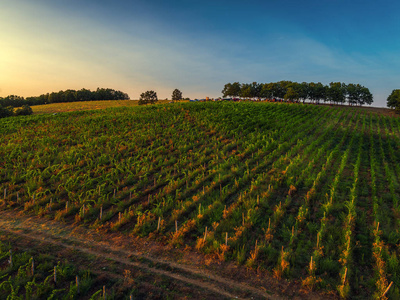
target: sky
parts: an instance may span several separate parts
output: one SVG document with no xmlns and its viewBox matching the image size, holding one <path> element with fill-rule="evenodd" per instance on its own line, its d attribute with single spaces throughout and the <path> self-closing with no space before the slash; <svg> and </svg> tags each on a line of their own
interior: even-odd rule
<svg viewBox="0 0 400 300">
<path fill-rule="evenodd" d="M 326 85 L 331 82 L 358 83 L 369 88 L 374 97 L 373 106 L 385 107 L 387 97 L 393 89 L 400 89 L 400 2 L 383 0 L 305 0 L 301 1 L 283 0 L 245 1 L 169 0 L 0 0 L 0 98 L 13 94 L 27 97 L 60 90 L 86 88 L 94 90 L 98 87 L 115 89 L 127 92 L 131 99 L 138 99 L 140 94 L 148 90 L 156 91 L 159 99 L 171 98 L 172 92 L 175 88 L 181 89 L 184 97 L 196 98 L 219 97 L 225 84 L 231 82 L 249 83 L 254 82 L 264 83 L 285 80 L 300 82 L 321 82 Z"/>
</svg>

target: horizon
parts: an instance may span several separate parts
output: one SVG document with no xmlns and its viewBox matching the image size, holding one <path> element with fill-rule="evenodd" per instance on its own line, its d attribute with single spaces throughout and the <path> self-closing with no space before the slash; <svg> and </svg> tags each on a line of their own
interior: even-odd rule
<svg viewBox="0 0 400 300">
<path fill-rule="evenodd" d="M 134 99 L 147 90 L 154 90 L 160 99 L 170 98 L 175 87 L 182 91 L 184 98 L 221 98 L 224 85 L 230 82 L 250 83 L 254 81 L 261 83 L 285 80 L 300 82 L 320 82 L 327 85 L 332 82 L 358 83 L 368 88 L 374 96 L 373 107 L 386 107 L 386 99 L 393 89 L 398 89 L 400 61 L 397 54 L 399 50 L 400 22 L 395 13 L 400 7 L 399 3 L 388 1 L 377 3 L 373 1 L 308 1 L 301 3 L 294 1 L 272 1 L 268 3 L 253 0 L 245 4 L 238 1 L 210 1 L 196 2 L 174 1 L 166 3 L 158 0 L 148 1 L 88 1 L 84 3 L 74 0 L 65 3 L 60 1 L 40 0 L 31 3 L 27 0 L 15 1 L 1 0 L 0 23 L 4 29 L 1 35 L 3 45 L 0 49 L 0 98 L 11 94 L 27 97 L 69 89 L 78 90 L 82 88 L 94 90 L 98 87 L 110 88 L 123 91 Z"/>
</svg>

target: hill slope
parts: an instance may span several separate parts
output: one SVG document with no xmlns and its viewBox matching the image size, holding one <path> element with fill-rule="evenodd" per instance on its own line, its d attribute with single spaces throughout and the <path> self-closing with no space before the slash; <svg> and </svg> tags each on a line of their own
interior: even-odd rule
<svg viewBox="0 0 400 300">
<path fill-rule="evenodd" d="M 399 265 L 399 170 L 400 119 L 355 109 L 308 105 L 265 103 L 183 103 L 148 107 L 115 108 L 104 110 L 60 114 L 56 116 L 42 115 L 1 120 L 0 153 L 5 159 L 0 162 L 1 174 L 0 188 L 4 193 L 3 209 L 10 208 L 111 232 L 122 232 L 159 241 L 167 248 L 176 247 L 205 254 L 211 260 L 232 261 L 276 278 L 295 280 L 305 287 L 334 292 L 346 297 L 359 298 L 381 297 L 392 280 L 393 284 L 386 296 L 396 298 L 399 292 L 400 280 Z"/>
</svg>

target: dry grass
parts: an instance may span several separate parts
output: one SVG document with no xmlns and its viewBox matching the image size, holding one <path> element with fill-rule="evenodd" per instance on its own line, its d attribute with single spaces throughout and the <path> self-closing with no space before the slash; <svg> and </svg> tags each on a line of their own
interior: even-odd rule
<svg viewBox="0 0 400 300">
<path fill-rule="evenodd" d="M 77 102 L 57 103 L 42 105 L 32 106 L 34 114 L 45 114 L 67 112 L 76 111 L 93 110 L 104 109 L 112 107 L 129 107 L 138 105 L 138 100 L 105 100 L 103 101 L 89 101 Z M 170 102 L 170 100 L 160 100 L 157 102 L 161 104 Z"/>
<path fill-rule="evenodd" d="M 42 105 L 32 106 L 34 114 L 45 114 L 67 112 L 77 111 L 92 110 L 104 109 L 112 107 L 129 107 L 138 105 L 138 100 L 105 100 L 103 101 L 87 101 L 79 102 L 57 103 Z M 366 113 L 375 113 L 382 114 L 388 116 L 398 116 L 393 112 L 395 111 L 388 108 L 367 107 L 369 106 L 362 107 L 343 105 L 331 105 L 329 106 L 336 107 L 347 108 L 352 109 L 356 109 L 362 111 Z M 159 100 L 157 104 L 163 104 L 168 103 L 172 100 Z M 323 105 L 328 105 L 330 104 L 320 104 Z"/>
</svg>

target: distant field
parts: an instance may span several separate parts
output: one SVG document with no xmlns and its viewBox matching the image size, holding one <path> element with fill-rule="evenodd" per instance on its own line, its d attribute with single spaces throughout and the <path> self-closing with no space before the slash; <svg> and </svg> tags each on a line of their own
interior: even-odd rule
<svg viewBox="0 0 400 300">
<path fill-rule="evenodd" d="M 81 102 L 59 103 L 50 104 L 44 105 L 32 106 L 34 114 L 43 114 L 50 113 L 69 112 L 76 111 L 93 110 L 104 109 L 114 107 L 130 107 L 137 106 L 138 100 L 105 100 L 103 101 L 85 101 Z M 391 116 L 395 115 L 393 110 L 387 108 L 365 107 L 353 107 L 345 105 L 340 106 L 332 106 L 344 109 L 357 110 L 361 112 L 372 113 L 377 113 L 382 115 Z M 156 104 L 165 104 L 170 102 L 172 100 L 159 100 Z M 326 104 L 322 104 L 319 106 L 331 106 L 327 104 Z M 180 101 L 183 102 L 188 102 L 186 101 Z"/>
<path fill-rule="evenodd" d="M 200 253 L 209 262 L 232 262 L 239 268 L 251 270 L 263 278 L 288 279 L 297 287 L 296 292 L 312 289 L 338 297 L 357 299 L 400 299 L 400 275 L 400 119 L 381 109 L 276 103 L 184 103 L 138 107 L 121 107 L 134 102 L 124 101 L 109 102 L 57 104 L 43 113 L 73 110 L 81 105 L 95 109 L 118 106 L 99 111 L 87 111 L 65 114 L 7 118 L 0 120 L 0 154 L 4 159 L 0 161 L 0 191 L 4 191 L 3 210 L 24 212 L 109 234 L 119 233 L 161 244 L 166 250 L 179 249 L 183 253 Z M 259 288 L 273 288 L 254 279 L 253 285 Z"/>
<path fill-rule="evenodd" d="M 34 114 L 52 113 L 69 112 L 74 111 L 93 110 L 104 109 L 112 107 L 128 107 L 137 106 L 138 100 L 114 100 L 110 101 L 106 100 L 104 101 L 91 101 L 77 102 L 57 103 L 42 105 L 32 106 Z M 169 100 L 159 100 L 158 103 L 161 104 L 171 101 Z"/>
</svg>

